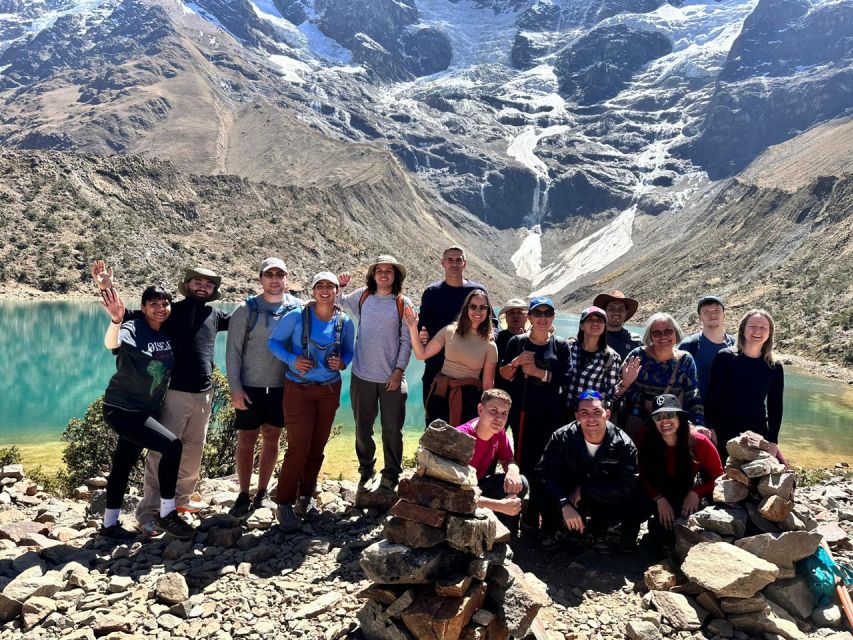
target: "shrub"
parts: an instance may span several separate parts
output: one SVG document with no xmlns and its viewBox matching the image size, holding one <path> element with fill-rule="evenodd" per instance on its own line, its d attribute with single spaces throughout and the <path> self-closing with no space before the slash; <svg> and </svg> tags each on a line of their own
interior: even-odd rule
<svg viewBox="0 0 853 640">
<path fill-rule="evenodd" d="M 14 445 L 10 447 L 0 447 L 0 466 L 3 466 L 15 464 L 20 464 L 22 461 L 22 457 L 18 448 Z"/>
</svg>

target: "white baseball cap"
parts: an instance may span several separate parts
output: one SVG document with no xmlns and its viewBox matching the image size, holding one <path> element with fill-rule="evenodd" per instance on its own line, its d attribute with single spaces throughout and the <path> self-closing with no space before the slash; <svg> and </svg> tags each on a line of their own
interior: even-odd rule
<svg viewBox="0 0 853 640">
<path fill-rule="evenodd" d="M 325 280 L 330 282 L 339 288 L 339 282 L 337 276 L 333 273 L 328 271 L 320 272 L 313 276 L 311 283 L 311 290 L 320 282 Z"/>
</svg>

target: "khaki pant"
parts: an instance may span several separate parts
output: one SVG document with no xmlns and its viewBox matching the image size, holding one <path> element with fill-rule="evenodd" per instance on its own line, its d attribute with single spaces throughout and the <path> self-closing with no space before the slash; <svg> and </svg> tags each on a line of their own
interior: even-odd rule
<svg viewBox="0 0 853 640">
<path fill-rule="evenodd" d="M 181 440 L 183 447 L 176 489 L 176 503 L 178 507 L 186 505 L 194 492 L 199 478 L 202 454 L 211 412 L 212 391 L 197 393 L 169 390 L 166 395 L 159 421 Z M 160 512 L 160 495 L 158 479 L 158 470 L 161 454 L 150 450 L 145 458 L 143 497 L 136 510 L 137 521 L 141 524 L 151 521 Z"/>
</svg>

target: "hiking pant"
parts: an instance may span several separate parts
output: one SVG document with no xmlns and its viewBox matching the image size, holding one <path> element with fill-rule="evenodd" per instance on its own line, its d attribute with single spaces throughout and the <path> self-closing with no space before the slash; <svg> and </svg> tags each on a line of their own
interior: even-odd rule
<svg viewBox="0 0 853 640">
<path fill-rule="evenodd" d="M 404 376 L 400 388 L 395 391 L 386 390 L 386 383 L 377 383 L 366 381 L 352 374 L 351 378 L 350 397 L 355 423 L 356 451 L 359 462 L 359 472 L 362 477 L 374 475 L 376 460 L 376 446 L 374 438 L 374 424 L 378 413 L 380 417 L 384 465 L 382 475 L 396 482 L 402 471 L 403 441 L 403 430 L 406 413 L 406 402 L 408 395 L 408 386 Z"/>
<path fill-rule="evenodd" d="M 341 381 L 330 384 L 300 384 L 287 379 L 285 383 L 285 428 L 287 436 L 287 448 L 278 479 L 275 501 L 280 504 L 293 504 L 297 497 L 313 495 L 324 458 L 324 451 L 340 401 Z"/>
<path fill-rule="evenodd" d="M 502 499 L 506 497 L 504 489 L 505 473 L 496 473 L 486 476 L 479 480 L 478 485 L 481 491 L 483 497 L 494 499 Z M 511 516 L 501 513 L 495 513 L 496 517 L 509 529 L 513 537 L 517 536 L 519 516 Z M 518 498 L 524 499 L 527 495 L 529 490 L 529 486 L 527 478 L 521 474 L 522 489 L 517 495 Z"/>
<path fill-rule="evenodd" d="M 182 455 L 182 442 L 161 424 L 146 413 L 126 410 L 108 405 L 104 405 L 104 418 L 112 429 L 119 437 L 114 453 L 106 490 L 106 508 L 113 509 L 121 508 L 128 483 L 130 473 L 138 461 L 143 449 L 160 453 L 161 457 L 157 470 L 158 483 L 163 497 L 169 499 L 174 498 L 180 462 Z"/>
<path fill-rule="evenodd" d="M 204 444 L 210 418 L 212 391 L 193 393 L 171 390 L 166 394 L 159 420 L 165 428 L 179 438 L 183 447 L 175 495 L 177 507 L 186 506 L 195 491 L 199 477 Z M 136 510 L 137 521 L 141 524 L 151 521 L 159 512 L 161 494 L 157 470 L 162 455 L 157 451 L 149 450 L 145 463 L 143 497 Z"/>
</svg>

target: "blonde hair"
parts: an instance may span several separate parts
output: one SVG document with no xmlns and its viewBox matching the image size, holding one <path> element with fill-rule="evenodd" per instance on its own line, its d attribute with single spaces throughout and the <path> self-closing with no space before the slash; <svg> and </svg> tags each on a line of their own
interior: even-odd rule
<svg viewBox="0 0 853 640">
<path fill-rule="evenodd" d="M 677 344 L 681 342 L 683 336 L 683 332 L 679 324 L 671 314 L 663 312 L 659 312 L 652 315 L 647 321 L 642 339 L 644 346 L 648 347 L 652 345 L 651 334 L 651 328 L 655 323 L 662 322 L 666 322 L 671 325 L 675 332 L 675 343 Z"/>
<path fill-rule="evenodd" d="M 736 344 L 738 351 L 743 351 L 746 342 L 745 335 L 746 326 L 750 318 L 754 316 L 759 316 L 763 317 L 768 321 L 769 327 L 769 334 L 767 339 L 761 347 L 761 356 L 770 367 L 774 367 L 777 363 L 777 359 L 773 353 L 773 348 L 775 332 L 775 323 L 770 313 L 763 309 L 756 308 L 749 311 L 742 317 L 739 325 Z"/>
</svg>

